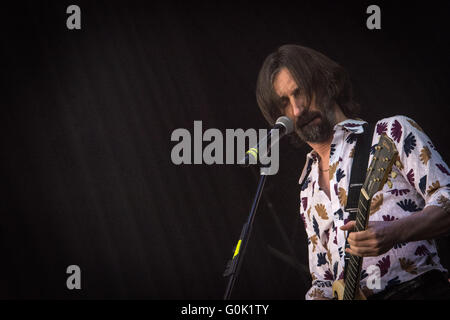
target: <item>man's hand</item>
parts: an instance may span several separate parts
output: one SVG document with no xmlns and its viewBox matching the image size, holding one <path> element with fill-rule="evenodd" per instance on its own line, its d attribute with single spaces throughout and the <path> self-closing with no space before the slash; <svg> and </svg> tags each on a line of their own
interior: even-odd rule
<svg viewBox="0 0 450 320">
<path fill-rule="evenodd" d="M 390 221 L 373 221 L 368 223 L 368 226 L 366 230 L 359 232 L 351 232 L 347 239 L 350 246 L 345 251 L 353 255 L 364 257 L 371 256 L 378 256 L 390 250 L 395 244 L 397 242 L 395 230 L 394 231 L 395 225 Z M 340 228 L 341 230 L 350 231 L 354 229 L 356 223 L 355 221 L 351 221 Z"/>
<path fill-rule="evenodd" d="M 432 239 L 446 235 L 450 232 L 450 213 L 437 206 L 429 206 L 424 209 L 401 219 L 390 221 L 369 221 L 368 227 L 365 231 L 357 232 L 352 232 L 348 237 L 348 241 L 350 248 L 345 251 L 351 254 L 358 256 L 378 256 L 390 250 L 395 244 L 399 243 L 423 240 Z M 355 226 L 356 221 L 350 221 L 339 229 L 344 230 L 352 230 Z"/>
</svg>

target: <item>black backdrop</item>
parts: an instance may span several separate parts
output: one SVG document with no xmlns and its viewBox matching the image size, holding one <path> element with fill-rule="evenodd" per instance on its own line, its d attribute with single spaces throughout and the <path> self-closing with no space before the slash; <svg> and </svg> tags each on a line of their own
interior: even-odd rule
<svg viewBox="0 0 450 320">
<path fill-rule="evenodd" d="M 227 283 L 222 274 L 248 213 L 257 181 L 257 171 L 228 165 L 173 165 L 170 156 L 172 130 L 186 128 L 193 133 L 193 120 L 203 120 L 203 128 L 266 128 L 266 124 L 257 107 L 254 94 L 256 75 L 266 55 L 282 44 L 295 43 L 311 47 L 324 53 L 348 69 L 366 121 L 402 113 L 416 119 L 429 135 L 447 162 L 449 158 L 448 133 L 449 38 L 446 29 L 449 6 L 431 2 L 417 4 L 405 2 L 380 3 L 383 29 L 372 31 L 365 27 L 368 1 L 332 1 L 321 4 L 306 1 L 278 2 L 202 2 L 156 3 L 144 1 L 21 1 L 2 8 L 2 83 L 1 110 L 2 167 L 0 294 L 2 298 L 120 298 L 181 299 L 221 299 Z M 307 263 L 306 238 L 298 211 L 298 179 L 307 149 L 296 149 L 282 140 L 279 174 L 268 179 L 240 278 L 235 289 L 233 298 L 302 299 L 307 289 L 308 274 L 301 268 Z M 82 30 L 70 31 L 66 28 L 66 7 L 73 3 L 81 7 Z M 79 264 L 82 272 L 82 290 L 69 291 L 66 287 L 66 267 Z M 449 267 L 448 237 L 439 240 L 443 264 Z"/>
</svg>

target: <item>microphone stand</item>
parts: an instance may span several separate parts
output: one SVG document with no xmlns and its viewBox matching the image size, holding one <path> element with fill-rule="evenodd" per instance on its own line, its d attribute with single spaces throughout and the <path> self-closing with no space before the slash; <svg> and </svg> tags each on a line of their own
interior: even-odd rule
<svg viewBox="0 0 450 320">
<path fill-rule="evenodd" d="M 223 275 L 225 277 L 229 277 L 228 283 L 224 297 L 224 300 L 229 300 L 234 286 L 237 278 L 239 274 L 242 263 L 246 250 L 248 241 L 250 237 L 255 216 L 264 185 L 268 175 L 261 173 L 260 176 L 255 196 L 249 213 L 248 220 L 244 223 L 239 240 L 235 248 L 234 253 L 232 259 L 228 261 L 226 269 Z"/>
<path fill-rule="evenodd" d="M 260 176 L 257 188 L 247 221 L 244 223 L 239 240 L 234 250 L 234 254 L 231 260 L 228 261 L 226 268 L 223 274 L 224 277 L 229 277 L 228 283 L 224 297 L 224 300 L 229 300 L 237 278 L 239 274 L 244 256 L 246 251 L 248 241 L 250 237 L 254 220 L 266 179 L 269 173 L 262 170 L 260 170 Z M 293 122 L 286 115 L 278 118 L 273 129 L 282 129 L 282 135 L 277 137 L 279 140 L 283 136 L 293 131 Z M 256 156 L 250 152 L 253 148 L 246 152 L 249 153 L 259 162 L 259 156 Z M 268 135 L 268 145 L 272 147 L 271 134 Z M 266 151 L 271 152 L 269 147 Z M 265 167 L 261 164 L 260 168 Z M 244 160 L 244 165 L 246 165 L 246 161 Z M 278 143 L 277 139 L 274 143 Z"/>
</svg>

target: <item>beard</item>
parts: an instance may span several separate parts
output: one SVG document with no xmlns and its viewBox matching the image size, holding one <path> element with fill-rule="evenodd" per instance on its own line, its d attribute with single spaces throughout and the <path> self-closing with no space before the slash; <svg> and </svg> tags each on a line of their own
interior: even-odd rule
<svg viewBox="0 0 450 320">
<path fill-rule="evenodd" d="M 319 143 L 327 141 L 333 133 L 333 128 L 336 122 L 334 111 L 331 103 L 328 103 L 324 105 L 318 105 L 319 110 L 315 111 L 305 110 L 295 124 L 295 132 L 303 141 L 315 143 Z"/>
</svg>

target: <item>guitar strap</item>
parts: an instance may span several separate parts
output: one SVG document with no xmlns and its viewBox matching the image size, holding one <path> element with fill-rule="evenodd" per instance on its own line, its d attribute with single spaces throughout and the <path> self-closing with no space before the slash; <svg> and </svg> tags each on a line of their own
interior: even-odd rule
<svg viewBox="0 0 450 320">
<path fill-rule="evenodd" d="M 356 215 L 360 193 L 362 187 L 365 180 L 367 171 L 374 129 L 375 123 L 363 124 L 364 129 L 363 133 L 357 135 L 357 139 L 354 154 L 352 167 L 350 177 L 350 181 L 348 189 L 347 202 L 344 210 L 349 212 L 349 220 L 356 220 Z M 350 255 L 346 253 L 345 256 L 345 273 Z M 346 240 L 345 248 L 350 247 Z"/>
<path fill-rule="evenodd" d="M 370 154 L 371 145 L 373 137 L 374 125 L 373 123 L 369 124 L 364 124 L 364 132 L 358 135 L 357 136 L 357 140 L 355 148 L 353 161 L 350 178 L 350 182 L 348 190 L 347 202 L 344 210 L 348 212 L 352 215 L 351 220 L 355 220 L 356 216 L 355 216 L 358 206 L 358 202 L 361 189 L 365 180 L 368 166 L 368 162 Z"/>
</svg>

